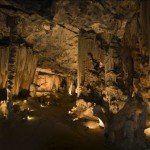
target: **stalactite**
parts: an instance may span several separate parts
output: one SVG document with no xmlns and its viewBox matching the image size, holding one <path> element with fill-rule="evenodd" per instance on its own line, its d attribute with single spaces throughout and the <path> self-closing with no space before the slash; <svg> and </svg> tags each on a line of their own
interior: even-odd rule
<svg viewBox="0 0 150 150">
<path fill-rule="evenodd" d="M 36 70 L 38 58 L 38 54 L 34 54 L 31 49 L 26 49 L 26 56 L 25 61 L 26 59 L 24 66 L 22 74 L 22 81 L 20 87 L 20 89 L 26 89 L 28 90 L 30 86 L 30 85 L 33 81 L 35 72 Z"/>
<path fill-rule="evenodd" d="M 79 36 L 78 51 L 78 63 L 77 74 L 78 72 L 77 79 L 77 92 L 78 90 L 77 96 L 79 97 L 80 86 L 84 85 L 85 79 L 88 83 L 89 81 L 84 77 L 88 76 L 85 74 L 87 73 L 86 70 L 86 64 L 89 64 L 86 62 L 90 60 L 88 58 L 87 60 L 88 54 L 89 53 L 94 54 L 94 57 L 96 54 L 96 59 L 98 55 L 99 56 L 97 51 L 95 48 L 96 34 L 91 32 L 81 31 L 80 32 Z"/>
<path fill-rule="evenodd" d="M 82 61 L 81 63 L 82 59 L 82 54 L 79 54 L 82 52 L 81 47 L 82 40 L 81 35 L 79 35 L 79 38 L 78 42 L 79 40 L 78 47 L 78 60 L 77 73 L 77 97 L 79 97 L 80 96 L 79 91 L 80 86 L 82 81 L 81 80 L 81 76 L 82 70 L 81 72 L 81 67 Z"/>
</svg>

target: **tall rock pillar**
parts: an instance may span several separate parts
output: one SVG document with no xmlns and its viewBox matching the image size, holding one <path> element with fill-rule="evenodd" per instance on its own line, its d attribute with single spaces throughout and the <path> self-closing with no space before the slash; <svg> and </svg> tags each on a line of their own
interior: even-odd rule
<svg viewBox="0 0 150 150">
<path fill-rule="evenodd" d="M 18 30 L 17 32 L 18 18 L 16 17 L 8 17 L 7 20 L 7 24 L 10 29 L 10 38 L 9 53 L 9 57 L 8 61 L 9 59 L 8 66 L 8 73 L 7 88 L 6 86 L 7 90 L 7 116 L 6 116 L 8 119 L 12 111 L 12 106 L 13 102 L 12 95 L 12 91 L 14 84 L 14 80 L 16 72 L 15 73 L 16 61 L 16 54 L 18 46 L 17 42 L 18 40 Z"/>
</svg>

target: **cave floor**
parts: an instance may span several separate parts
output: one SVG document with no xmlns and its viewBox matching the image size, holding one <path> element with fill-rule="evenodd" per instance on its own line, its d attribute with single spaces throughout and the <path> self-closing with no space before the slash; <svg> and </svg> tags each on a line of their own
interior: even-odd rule
<svg viewBox="0 0 150 150">
<path fill-rule="evenodd" d="M 104 136 L 103 138 L 104 131 L 100 128 L 92 130 L 81 126 L 76 123 L 72 122 L 71 117 L 67 114 L 69 110 L 73 107 L 74 103 L 70 99 L 67 103 L 67 97 L 64 101 L 64 104 L 62 100 L 62 102 L 55 106 L 41 107 L 36 99 L 29 100 L 30 105 L 34 111 L 30 114 L 35 119 L 27 121 L 16 120 L 8 121 L 0 121 L 0 150 L 91 150 L 89 149 L 96 150 L 105 150 L 109 148 L 104 145 Z"/>
</svg>

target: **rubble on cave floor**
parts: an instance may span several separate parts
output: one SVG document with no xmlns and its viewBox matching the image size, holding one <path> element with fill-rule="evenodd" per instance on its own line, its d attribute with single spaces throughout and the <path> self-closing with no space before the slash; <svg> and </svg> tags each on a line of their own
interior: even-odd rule
<svg viewBox="0 0 150 150">
<path fill-rule="evenodd" d="M 72 116 L 72 120 L 75 121 L 81 121 L 83 126 L 84 126 L 90 129 L 96 129 L 101 127 L 104 128 L 104 124 L 102 120 L 99 117 L 95 116 L 93 110 L 95 106 L 95 104 L 91 102 L 87 102 L 83 99 L 79 99 L 78 101 L 77 99 L 75 106 L 73 106 L 73 108 L 67 113 L 70 114 Z"/>
</svg>

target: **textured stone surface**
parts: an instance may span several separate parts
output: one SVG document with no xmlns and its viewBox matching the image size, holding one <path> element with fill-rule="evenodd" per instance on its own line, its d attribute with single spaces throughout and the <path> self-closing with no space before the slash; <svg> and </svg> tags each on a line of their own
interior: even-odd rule
<svg viewBox="0 0 150 150">
<path fill-rule="evenodd" d="M 41 51 L 41 57 L 39 62 L 39 66 L 46 68 L 48 67 L 60 72 L 74 72 L 77 68 L 77 57 L 78 41 L 78 37 L 79 29 L 92 30 L 97 33 L 101 34 L 105 41 L 109 43 L 113 34 L 117 35 L 120 38 L 122 38 L 125 30 L 125 26 L 128 21 L 130 21 L 136 12 L 138 7 L 138 4 L 136 0 L 119 2 L 117 1 L 113 2 L 109 0 L 100 2 L 87 0 L 85 1 L 74 1 L 64 0 L 66 1 L 59 0 L 55 2 L 45 0 L 40 2 L 32 1 L 18 1 L 4 0 L 0 2 L 1 12 L 0 11 L 1 19 L 1 37 L 8 37 L 9 33 L 9 30 L 6 25 L 6 15 L 13 15 L 15 12 L 15 15 L 20 17 L 20 35 L 23 39 L 27 45 L 32 47 L 34 51 Z"/>
</svg>

